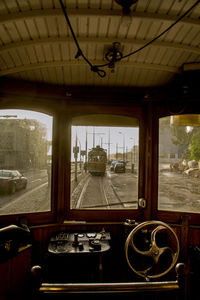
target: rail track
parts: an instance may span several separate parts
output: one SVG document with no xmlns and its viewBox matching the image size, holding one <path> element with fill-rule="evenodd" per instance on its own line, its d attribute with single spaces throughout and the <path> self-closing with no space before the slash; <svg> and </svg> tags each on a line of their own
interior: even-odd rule
<svg viewBox="0 0 200 300">
<path fill-rule="evenodd" d="M 77 186 L 77 188 L 75 189 L 73 194 L 79 195 L 74 203 L 76 202 L 76 204 L 74 208 L 113 208 L 113 207 L 118 208 L 123 208 L 126 206 L 125 205 L 118 194 L 116 190 L 109 177 L 107 174 L 104 176 L 92 176 L 88 173 L 87 178 L 84 179 L 84 184 L 82 181 L 82 186 Z M 76 189 L 80 189 L 80 190 L 79 194 Z"/>
</svg>

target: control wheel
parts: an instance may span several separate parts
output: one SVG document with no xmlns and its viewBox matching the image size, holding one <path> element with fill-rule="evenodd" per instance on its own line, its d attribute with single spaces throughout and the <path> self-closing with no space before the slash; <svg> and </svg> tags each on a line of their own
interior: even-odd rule
<svg viewBox="0 0 200 300">
<path fill-rule="evenodd" d="M 148 221 L 140 224 L 135 227 L 129 234 L 125 243 L 125 251 L 126 259 L 130 268 L 137 274 L 142 277 L 146 278 L 148 280 L 160 277 L 168 273 L 175 265 L 177 261 L 179 254 L 180 250 L 179 241 L 176 234 L 172 228 L 164 222 L 158 221 Z"/>
</svg>

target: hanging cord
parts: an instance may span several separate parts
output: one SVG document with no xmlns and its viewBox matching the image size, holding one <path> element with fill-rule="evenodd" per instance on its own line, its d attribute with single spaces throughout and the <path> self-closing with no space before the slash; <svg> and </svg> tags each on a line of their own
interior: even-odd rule
<svg viewBox="0 0 200 300">
<path fill-rule="evenodd" d="M 86 58 L 81 49 L 75 35 L 69 19 L 67 13 L 63 4 L 62 0 L 59 0 L 60 2 L 61 7 L 65 17 L 68 24 L 73 37 L 75 43 L 77 47 L 78 51 L 75 57 L 75 58 L 79 58 L 77 57 L 82 56 L 85 61 L 89 64 L 92 71 L 97 73 L 102 78 L 106 76 L 106 72 L 103 70 L 98 68 L 100 68 L 105 67 L 110 65 L 110 63 L 100 64 L 102 65 L 92 65 L 90 61 Z M 167 32 L 179 22 L 196 6 L 200 3 L 200 0 L 197 0 L 190 8 L 173 23 L 167 28 L 163 31 L 157 36 L 139 48 L 134 51 L 129 53 L 129 54 L 122 56 L 120 60 L 128 57 L 135 54 L 151 44 L 158 39 Z"/>
<path fill-rule="evenodd" d="M 68 16 L 63 3 L 62 0 L 59 0 L 60 2 L 61 7 L 64 14 L 66 20 L 69 27 L 75 43 L 78 51 L 77 50 L 77 54 L 75 56 L 76 59 L 81 56 L 82 56 L 84 60 L 88 63 L 92 71 L 97 73 L 102 78 L 106 76 L 106 72 L 103 70 L 99 69 L 99 67 L 97 66 L 92 65 L 91 63 L 86 57 L 83 53 L 80 47 L 76 37 L 75 35 L 72 27 Z"/>
</svg>

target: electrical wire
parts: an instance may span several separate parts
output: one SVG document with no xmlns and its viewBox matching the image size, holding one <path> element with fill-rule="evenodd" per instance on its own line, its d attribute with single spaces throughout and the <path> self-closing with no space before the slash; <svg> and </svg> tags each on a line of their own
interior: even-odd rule
<svg viewBox="0 0 200 300">
<path fill-rule="evenodd" d="M 77 53 L 75 57 L 76 59 L 80 56 L 82 56 L 84 60 L 88 63 L 92 71 L 97 73 L 102 78 L 106 76 L 106 72 L 104 70 L 98 69 L 100 68 L 91 64 L 91 63 L 86 57 L 83 53 L 80 47 L 76 37 L 75 35 L 69 19 L 68 15 L 66 11 L 63 3 L 62 0 L 59 0 L 60 2 L 61 7 L 64 14 L 66 20 L 69 27 L 75 43 L 77 47 Z"/>
<path fill-rule="evenodd" d="M 76 60 L 79 56 L 82 56 L 84 60 L 88 63 L 91 69 L 91 71 L 95 72 L 102 78 L 106 76 L 106 72 L 103 70 L 98 68 L 100 68 L 105 67 L 110 65 L 110 61 L 109 63 L 107 63 L 99 65 L 93 65 L 86 57 L 83 53 L 80 47 L 71 25 L 70 21 L 63 3 L 62 0 L 59 0 L 60 2 L 61 7 L 69 27 L 75 43 L 77 47 L 78 50 L 76 56 L 75 55 Z M 139 48 L 134 51 L 122 56 L 119 61 L 122 59 L 126 58 L 133 55 L 142 50 L 151 44 L 158 39 L 163 35 L 166 33 L 179 22 L 200 3 L 200 0 L 197 0 L 189 9 L 174 22 L 168 27 L 158 35 L 154 38 Z"/>
</svg>

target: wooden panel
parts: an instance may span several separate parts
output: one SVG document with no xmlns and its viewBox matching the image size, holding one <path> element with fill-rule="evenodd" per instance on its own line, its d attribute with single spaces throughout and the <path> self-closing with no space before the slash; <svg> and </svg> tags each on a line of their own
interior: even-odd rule
<svg viewBox="0 0 200 300">
<path fill-rule="evenodd" d="M 19 35 L 15 25 L 11 22 L 5 24 L 5 28 L 6 30 L 13 42 L 19 42 L 21 39 Z"/>
<path fill-rule="evenodd" d="M 19 55 L 23 64 L 23 65 L 27 65 L 30 64 L 30 60 L 26 50 L 26 48 L 20 48 L 18 51 L 18 55 Z"/>
<path fill-rule="evenodd" d="M 30 60 L 30 62 L 31 64 L 36 63 L 38 62 L 36 54 L 34 47 L 30 46 L 31 47 L 26 47 L 26 51 L 28 56 Z"/>
<path fill-rule="evenodd" d="M 43 47 L 43 49 L 45 57 L 45 61 L 48 62 L 53 61 L 52 49 L 51 44 L 44 44 Z"/>
<path fill-rule="evenodd" d="M 5 1 L 7 5 L 8 9 L 10 13 L 17 12 L 18 11 L 18 7 L 17 2 L 16 0 L 12 0 L 8 1 Z"/>
<path fill-rule="evenodd" d="M 80 17 L 77 19 L 78 23 L 78 36 L 87 36 L 88 32 L 87 27 L 88 29 L 88 26 L 89 18 L 85 17 Z"/>
<path fill-rule="evenodd" d="M 0 25 L 0 36 L 2 43 L 5 43 L 6 44 L 11 42 L 11 39 L 7 31 L 5 26 L 1 24 Z"/>
<path fill-rule="evenodd" d="M 56 43 L 52 43 L 51 46 L 53 58 L 54 61 L 60 61 L 61 59 L 61 57 L 60 44 Z"/>
<path fill-rule="evenodd" d="M 47 28 L 45 21 L 45 19 L 41 18 L 36 18 L 35 21 L 37 28 L 37 29 L 39 33 L 39 37 L 42 38 L 48 37 L 48 33 Z"/>
<path fill-rule="evenodd" d="M 120 21 L 120 17 L 116 16 L 111 18 L 110 18 L 109 22 L 108 35 L 108 36 L 112 38 L 116 38 L 118 31 L 119 23 Z"/>
<path fill-rule="evenodd" d="M 7 69 L 7 66 L 2 56 L 0 54 L 0 69 L 3 70 Z"/>
<path fill-rule="evenodd" d="M 99 31 L 99 18 L 95 17 L 90 17 L 89 19 L 89 23 L 88 34 L 91 38 L 92 37 L 96 36 Z"/>
<path fill-rule="evenodd" d="M 171 6 L 174 1 L 175 0 L 169 0 L 167 1 L 161 1 L 160 6 L 158 12 L 163 14 L 167 14 Z"/>
<path fill-rule="evenodd" d="M 15 256 L 0 264 L 0 298 L 1 300 L 20 299 L 28 292 L 30 285 L 30 279 L 31 257 L 31 248 L 32 247 L 28 246 L 23 248 L 23 250 L 19 250 L 19 252 Z"/>
<path fill-rule="evenodd" d="M 111 78 L 111 82 L 107 80 L 99 80 L 86 68 L 82 68 L 83 60 L 76 60 L 75 57 L 77 50 L 62 11 L 59 15 L 54 16 L 52 15 L 54 8 L 60 8 L 60 1 L 50 0 L 38 0 L 34 1 L 20 0 L 22 1 L 12 0 L 8 1 L 2 0 L 0 7 L 0 13 L 8 14 L 7 21 L 0 24 L 0 45 L 7 44 L 11 44 L 8 48 L 4 50 L 8 53 L 1 55 L 1 69 L 10 68 L 9 73 L 29 70 L 28 66 L 35 68 L 37 63 L 49 62 L 59 62 L 54 64 L 57 69 L 57 76 L 49 75 L 53 84 L 53 76 L 58 84 L 64 75 L 60 68 L 62 61 L 71 63 L 70 72 L 74 76 L 78 76 L 73 79 L 67 79 L 74 83 L 87 84 L 109 85 L 116 84 L 120 81 L 117 72 Z M 123 26 L 122 22 L 121 13 L 122 8 L 115 1 L 107 0 L 90 1 L 86 0 L 68 1 L 63 0 L 63 4 L 74 11 L 68 11 L 69 18 L 75 34 L 86 57 L 90 60 L 97 60 L 104 63 L 104 52 L 105 46 L 111 46 L 112 42 L 122 39 L 123 55 L 137 49 L 153 38 L 167 28 L 172 22 L 192 5 L 193 1 L 189 1 L 183 0 L 178 3 L 171 0 L 165 2 L 153 0 L 151 1 L 141 0 L 130 8 L 133 10 L 132 23 L 130 26 Z M 190 50 L 198 54 L 199 36 L 199 30 L 197 22 L 193 25 L 191 20 L 187 17 L 159 39 L 159 43 L 163 41 L 170 42 L 171 46 L 166 50 L 165 44 L 160 44 L 160 48 L 150 46 L 128 58 L 124 59 L 123 62 L 129 61 L 143 64 L 148 63 L 148 69 L 152 63 L 152 68 L 155 69 L 154 64 L 159 64 L 166 66 L 179 67 L 190 59 L 196 61 L 200 59 L 198 55 L 188 55 L 182 51 L 180 43 L 197 47 Z M 118 63 L 118 71 L 123 73 L 121 82 L 126 86 L 128 82 L 134 82 L 129 77 L 131 72 L 124 72 L 125 68 Z M 28 74 L 35 78 L 43 81 L 48 77 L 41 72 L 31 72 L 31 75 L 25 71 L 22 76 L 25 79 Z M 199 7 L 197 6 L 191 14 L 194 18 L 198 18 Z M 55 41 L 60 37 L 70 37 L 70 41 L 63 42 Z M 147 71 L 146 73 L 142 67 L 143 76 L 140 76 L 146 84 Z M 74 70 L 74 63 L 77 66 L 78 61 L 80 61 L 79 72 Z M 79 74 L 83 70 L 87 71 L 84 77 L 79 79 Z M 166 75 L 166 84 L 169 77 L 164 71 L 162 81 Z M 101 9 L 107 9 L 106 15 L 101 14 Z M 16 12 L 21 12 L 22 18 L 18 18 Z M 20 70 L 20 65 L 26 65 L 27 67 Z M 26 41 L 30 41 L 33 45 L 27 45 Z M 38 67 L 44 68 L 44 64 Z M 124 43 L 127 38 L 128 44 Z M 186 51 L 190 52 L 188 46 Z M 14 68 L 18 66 L 18 71 Z M 16 47 L 13 42 L 17 43 Z M 51 37 L 53 40 L 51 44 Z"/>
<path fill-rule="evenodd" d="M 11 268 L 11 263 L 6 261 L 6 262 L 0 264 L 0 297 L 1 300 L 8 300 L 8 298 L 7 298 L 10 292 L 10 286 Z"/>
<path fill-rule="evenodd" d="M 40 9 L 41 8 L 41 4 L 40 0 L 29 0 L 29 2 L 31 6 L 32 9 Z"/>
<path fill-rule="evenodd" d="M 56 18 L 57 22 L 58 32 L 58 36 L 64 37 L 69 36 L 69 28 L 64 17 L 58 17 L 60 18 Z"/>
<path fill-rule="evenodd" d="M 1 55 L 7 67 L 7 68 L 11 68 L 15 66 L 14 62 L 13 62 L 12 58 L 8 52 L 3 52 Z"/>
<path fill-rule="evenodd" d="M 103 17 L 99 18 L 99 30 L 97 35 L 100 37 L 104 37 L 108 34 L 107 33 L 109 22 L 109 17 L 105 16 L 101 16 Z"/>
<path fill-rule="evenodd" d="M 45 18 L 46 20 L 47 28 L 48 32 L 48 36 L 50 37 L 54 37 L 58 36 L 57 24 L 56 19 L 57 18 L 51 17 L 47 17 Z"/>
<path fill-rule="evenodd" d="M 184 1 L 177 1 L 173 2 L 173 3 L 170 10 L 170 15 L 174 16 L 172 15 L 175 15 L 176 16 L 180 14 L 181 11 L 182 13 L 187 10 L 185 10 L 185 5 L 187 2 L 187 0 L 182 0 Z"/>
<path fill-rule="evenodd" d="M 141 22 L 137 35 L 137 38 L 144 40 L 147 39 L 148 35 L 147 34 L 149 30 L 151 23 L 150 19 L 149 21 L 146 20 L 145 22 Z"/>
<path fill-rule="evenodd" d="M 18 56 L 18 51 L 14 50 L 10 50 L 9 52 L 12 59 L 15 63 L 16 66 L 21 66 L 22 64 L 22 62 L 19 55 Z"/>
<path fill-rule="evenodd" d="M 175 24 L 177 25 L 173 27 L 173 30 L 169 30 L 166 34 L 165 37 L 165 41 L 172 42 L 174 42 L 177 36 L 182 29 L 183 25 L 184 24 L 178 23 L 180 24 Z"/>
<path fill-rule="evenodd" d="M 34 19 L 27 19 L 26 18 L 25 23 L 30 34 L 31 39 L 38 39 L 39 37 L 39 35 L 36 24 Z"/>
<path fill-rule="evenodd" d="M 45 9 L 46 8 L 52 8 L 53 6 L 53 0 L 41 0 L 42 7 Z"/>
<path fill-rule="evenodd" d="M 44 51 L 42 46 L 40 45 L 36 45 L 34 46 L 38 61 L 39 62 L 44 62 L 45 60 Z"/>
<path fill-rule="evenodd" d="M 12 295 L 17 297 L 17 299 L 19 295 L 23 295 L 24 293 L 28 292 L 28 288 L 30 284 L 30 278 L 31 258 L 31 248 L 29 248 L 20 253 L 15 257 L 11 260 L 11 269 L 12 271 L 10 280 L 11 280 L 10 284 L 11 284 L 12 291 Z"/>
<path fill-rule="evenodd" d="M 3 14 L 1 15 L 6 14 L 8 13 L 8 10 L 4 2 L 5 1 L 0 1 L 0 14 Z"/>
<path fill-rule="evenodd" d="M 22 40 L 29 40 L 30 38 L 30 36 L 24 21 L 22 20 L 17 20 L 15 23 L 17 31 L 20 32 L 20 36 Z"/>
</svg>

